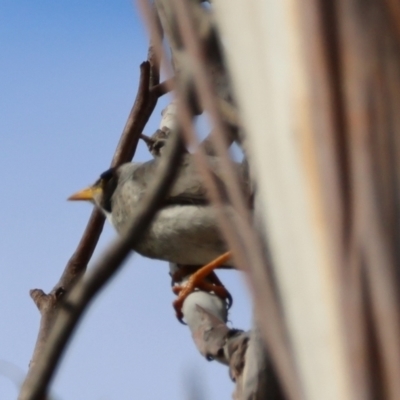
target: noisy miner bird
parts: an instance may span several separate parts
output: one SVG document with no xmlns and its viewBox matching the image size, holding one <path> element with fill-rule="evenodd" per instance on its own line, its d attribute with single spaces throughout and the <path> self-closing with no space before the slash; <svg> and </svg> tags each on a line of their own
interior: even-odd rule
<svg viewBox="0 0 400 400">
<path fill-rule="evenodd" d="M 186 297 L 196 288 L 213 290 L 217 294 L 224 295 L 213 285 L 204 280 L 215 268 L 222 267 L 229 268 L 230 254 L 222 237 L 217 223 L 216 210 L 209 202 L 203 179 L 198 171 L 192 154 L 186 153 L 183 157 L 176 180 L 142 239 L 132 246 L 133 250 L 146 257 L 162 260 L 186 266 L 205 266 L 194 273 L 179 294 L 178 298 L 174 303 L 178 318 L 182 317 L 181 308 Z M 142 163 L 133 162 L 124 164 L 116 168 L 112 168 L 101 174 L 99 179 L 91 186 L 70 196 L 68 200 L 77 200 L 90 201 L 103 211 L 108 220 L 121 235 L 129 228 L 137 206 L 142 201 L 151 182 L 155 177 L 160 157 L 150 161 Z M 224 192 L 222 166 L 219 157 L 207 156 L 207 162 L 222 193 Z M 243 192 L 250 199 L 248 185 L 241 164 L 235 163 L 234 167 L 240 179 Z M 234 210 L 226 202 L 225 212 L 234 218 Z"/>
</svg>

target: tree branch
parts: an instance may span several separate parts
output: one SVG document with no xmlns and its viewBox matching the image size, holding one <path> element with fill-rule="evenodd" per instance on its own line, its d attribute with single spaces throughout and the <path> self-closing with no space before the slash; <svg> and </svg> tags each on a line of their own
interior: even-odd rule
<svg viewBox="0 0 400 400">
<path fill-rule="evenodd" d="M 158 85 L 152 87 L 151 92 L 153 94 L 158 97 L 160 97 L 171 91 L 174 84 L 174 78 L 170 78 L 163 82 L 158 84 Z"/>
</svg>

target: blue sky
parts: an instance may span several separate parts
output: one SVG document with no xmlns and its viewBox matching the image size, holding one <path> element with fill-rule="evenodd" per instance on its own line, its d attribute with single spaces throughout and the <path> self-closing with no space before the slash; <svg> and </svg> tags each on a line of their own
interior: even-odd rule
<svg viewBox="0 0 400 400">
<path fill-rule="evenodd" d="M 6 375 L 12 375 L 16 367 L 26 372 L 38 330 L 39 314 L 28 294 L 31 288 L 40 288 L 48 292 L 57 281 L 80 237 L 91 210 L 90 205 L 66 202 L 68 195 L 94 181 L 108 166 L 136 94 L 139 66 L 147 54 L 147 34 L 133 3 L 127 0 L 111 1 L 44 1 L 0 0 L 0 168 L 1 172 L 0 221 L 0 399 L 16 399 L 17 393 L 14 384 Z M 88 400 L 125 399 L 187 399 L 190 387 L 202 387 L 204 399 L 229 399 L 233 388 L 226 367 L 205 361 L 194 347 L 188 329 L 175 320 L 171 304 L 173 297 L 166 263 L 150 260 L 134 255 L 119 274 L 100 295 L 87 313 L 74 338 L 62 363 L 52 387 L 53 393 L 60 399 Z M 250 305 L 241 275 L 235 271 L 224 271 L 219 274 L 235 298 L 230 318 L 234 327 L 248 328 L 250 324 Z M 151 134 L 158 126 L 161 110 L 169 100 L 164 97 L 144 132 Z M 102 250 L 115 234 L 107 225 L 97 250 Z M 146 148 L 141 144 L 134 159 L 143 160 L 150 158 Z"/>
</svg>

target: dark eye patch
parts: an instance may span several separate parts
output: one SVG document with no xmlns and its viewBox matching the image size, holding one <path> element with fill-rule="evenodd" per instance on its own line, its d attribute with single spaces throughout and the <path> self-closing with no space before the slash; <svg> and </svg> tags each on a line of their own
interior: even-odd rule
<svg viewBox="0 0 400 400">
<path fill-rule="evenodd" d="M 110 168 L 110 169 L 102 173 L 98 181 L 98 185 L 103 189 L 103 196 L 101 202 L 101 207 L 108 212 L 112 213 L 112 204 L 111 199 L 117 184 L 117 179 L 112 178 L 117 178 L 116 173 L 116 168 Z"/>
<path fill-rule="evenodd" d="M 114 176 L 115 168 L 110 168 L 110 169 L 104 172 L 100 175 L 100 180 L 104 180 L 107 181 L 111 179 Z"/>
</svg>

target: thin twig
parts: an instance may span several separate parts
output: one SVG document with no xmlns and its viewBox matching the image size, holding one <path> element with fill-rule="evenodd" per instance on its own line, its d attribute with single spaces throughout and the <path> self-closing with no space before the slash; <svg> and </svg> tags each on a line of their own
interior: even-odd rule
<svg viewBox="0 0 400 400">
<path fill-rule="evenodd" d="M 151 88 L 151 93 L 158 97 L 161 97 L 171 91 L 173 87 L 174 83 L 174 78 L 171 78 Z"/>
<path fill-rule="evenodd" d="M 138 94 L 133 107 L 130 113 L 112 162 L 111 166 L 115 167 L 131 160 L 134 154 L 141 134 L 156 105 L 159 96 L 158 96 L 150 90 L 157 84 L 158 86 L 159 78 L 155 78 L 154 66 L 148 61 L 141 64 L 141 76 Z"/>
</svg>

